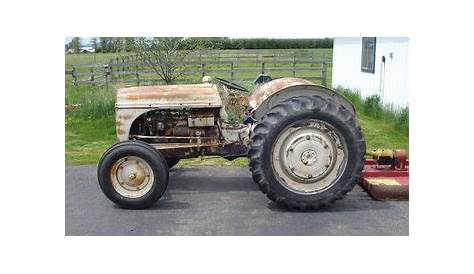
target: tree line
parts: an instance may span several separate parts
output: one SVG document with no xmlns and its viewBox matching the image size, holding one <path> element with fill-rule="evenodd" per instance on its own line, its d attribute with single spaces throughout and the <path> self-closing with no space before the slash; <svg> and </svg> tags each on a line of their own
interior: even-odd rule
<svg viewBox="0 0 474 274">
<path fill-rule="evenodd" d="M 183 38 L 179 46 L 179 50 L 187 50 L 196 49 L 197 44 L 199 48 L 206 49 L 292 49 L 315 48 L 332 48 L 333 44 L 333 39 L 329 38 L 238 38 L 216 37 L 190 37 L 188 38 Z M 137 38 L 133 37 L 95 37 L 91 39 L 91 45 L 96 52 L 131 52 L 135 50 Z M 71 42 L 66 45 L 66 50 L 71 49 L 79 53 L 81 46 L 81 39 L 78 37 L 74 37 Z"/>
</svg>

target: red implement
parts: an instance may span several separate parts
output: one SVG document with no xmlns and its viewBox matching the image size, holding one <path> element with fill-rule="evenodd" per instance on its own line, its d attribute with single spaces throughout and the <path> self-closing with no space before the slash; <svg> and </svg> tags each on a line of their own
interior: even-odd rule
<svg viewBox="0 0 474 274">
<path fill-rule="evenodd" d="M 366 160 L 363 172 L 358 184 L 363 187 L 375 200 L 409 200 L 409 161 L 405 159 L 403 165 L 378 165 L 376 160 Z"/>
</svg>

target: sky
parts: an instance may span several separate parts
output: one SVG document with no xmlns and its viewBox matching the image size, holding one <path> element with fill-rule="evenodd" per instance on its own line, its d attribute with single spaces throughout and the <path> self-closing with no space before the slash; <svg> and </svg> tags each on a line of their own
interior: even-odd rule
<svg viewBox="0 0 474 274">
<path fill-rule="evenodd" d="M 91 38 L 93 37 L 81 37 L 81 44 L 82 46 L 89 45 L 91 41 Z M 73 37 L 65 37 L 65 44 L 67 44 L 72 41 Z"/>
</svg>

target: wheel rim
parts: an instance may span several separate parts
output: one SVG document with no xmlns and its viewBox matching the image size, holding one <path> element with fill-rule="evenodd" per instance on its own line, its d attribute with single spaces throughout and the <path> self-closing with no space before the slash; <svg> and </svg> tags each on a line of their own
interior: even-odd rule
<svg viewBox="0 0 474 274">
<path fill-rule="evenodd" d="M 333 126 L 321 120 L 309 119 L 310 120 L 299 121 L 290 125 L 279 134 L 272 150 L 272 163 L 275 174 L 285 187 L 295 192 L 309 194 L 320 192 L 328 188 L 334 184 L 342 173 L 346 166 L 347 160 L 347 152 L 345 140 Z"/>
<path fill-rule="evenodd" d="M 138 198 L 147 194 L 153 186 L 154 179 L 154 175 L 153 171 L 148 163 L 140 157 L 132 156 L 127 156 L 116 161 L 112 167 L 110 176 L 113 188 L 121 195 L 130 198 Z"/>
</svg>

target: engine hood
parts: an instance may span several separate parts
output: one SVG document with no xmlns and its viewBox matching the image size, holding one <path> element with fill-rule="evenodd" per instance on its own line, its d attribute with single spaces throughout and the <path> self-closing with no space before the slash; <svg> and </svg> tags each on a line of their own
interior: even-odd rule
<svg viewBox="0 0 474 274">
<path fill-rule="evenodd" d="M 203 84 L 189 85 L 175 85 L 153 86 L 148 86 L 124 88 L 118 89 L 116 96 L 116 108 L 148 108 L 171 109 L 194 108 L 210 108 L 221 107 L 222 103 L 216 86 L 208 83 Z"/>
</svg>

